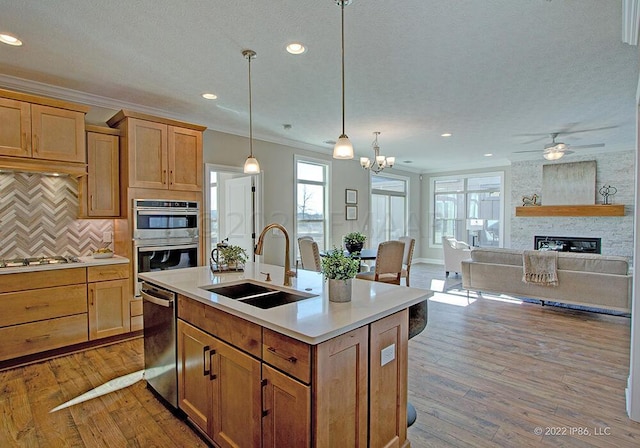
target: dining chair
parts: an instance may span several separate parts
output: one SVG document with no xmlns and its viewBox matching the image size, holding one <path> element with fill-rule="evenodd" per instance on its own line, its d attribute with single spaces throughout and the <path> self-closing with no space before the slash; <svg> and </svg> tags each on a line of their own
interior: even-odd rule
<svg viewBox="0 0 640 448">
<path fill-rule="evenodd" d="M 408 236 L 398 238 L 400 239 L 398 240 L 404 243 L 403 264 L 403 270 L 402 268 L 401 278 L 405 278 L 406 287 L 410 287 L 410 271 L 412 260 L 415 244 L 415 239 Z"/>
<path fill-rule="evenodd" d="M 298 242 L 301 261 L 302 269 L 307 270 L 321 272 L 321 264 L 318 244 L 310 237 L 306 236 L 298 238 Z"/>
<path fill-rule="evenodd" d="M 402 271 L 404 248 L 405 244 L 400 241 L 394 240 L 382 242 L 378 245 L 375 268 L 373 271 L 358 274 L 356 278 L 373 281 L 377 281 L 399 285 Z"/>
</svg>

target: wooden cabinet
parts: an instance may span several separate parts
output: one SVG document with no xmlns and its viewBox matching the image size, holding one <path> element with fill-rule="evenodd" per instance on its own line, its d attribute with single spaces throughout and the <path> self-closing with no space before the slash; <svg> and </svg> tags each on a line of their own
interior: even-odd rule
<svg viewBox="0 0 640 448">
<path fill-rule="evenodd" d="M 3 274 L 0 283 L 0 306 L 4 310 L 0 319 L 0 361 L 11 359 L 87 341 L 87 321 L 86 272 L 85 268 L 64 269 L 64 270 Z"/>
<path fill-rule="evenodd" d="M 138 188 L 189 191 L 198 192 L 202 190 L 203 165 L 202 152 L 202 133 L 205 127 L 122 110 L 109 120 L 108 124 L 113 127 L 118 127 L 122 132 L 122 152 L 123 173 L 126 177 L 127 187 Z"/>
<path fill-rule="evenodd" d="M 86 127 L 88 174 L 81 179 L 79 189 L 80 216 L 91 218 L 111 218 L 120 216 L 119 154 L 119 130 L 89 125 Z"/>
<path fill-rule="evenodd" d="M 130 332 L 130 319 L 128 265 L 121 264 L 87 267 L 88 287 L 88 307 L 89 339 L 93 340 L 124 333 Z"/>
<path fill-rule="evenodd" d="M 260 362 L 197 328 L 179 319 L 178 324 L 178 392 L 179 406 L 200 429 L 220 447 L 243 446 L 260 446 L 261 428 L 261 367 Z"/>
<path fill-rule="evenodd" d="M 0 155 L 5 156 L 18 157 L 85 164 L 86 162 L 84 127 L 84 120 L 87 107 L 52 99 L 3 90 L 0 91 Z M 47 166 L 43 163 L 39 166 L 46 171 Z"/>
<path fill-rule="evenodd" d="M 263 363 L 263 383 L 264 387 L 263 396 L 262 443 L 263 448 L 276 448 L 285 446 L 298 447 L 311 447 L 311 388 Z"/>
</svg>

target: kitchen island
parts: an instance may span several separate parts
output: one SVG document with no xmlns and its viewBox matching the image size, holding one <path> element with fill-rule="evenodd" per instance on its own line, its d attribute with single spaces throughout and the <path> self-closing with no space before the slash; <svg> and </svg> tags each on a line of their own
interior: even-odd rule
<svg viewBox="0 0 640 448">
<path fill-rule="evenodd" d="M 225 446 L 411 446 L 406 437 L 407 403 L 407 359 L 409 307 L 424 302 L 432 295 L 430 291 L 356 279 L 353 284 L 352 302 L 336 303 L 328 301 L 328 289 L 320 273 L 300 270 L 291 287 L 283 287 L 284 271 L 282 267 L 258 263 L 247 263 L 243 272 L 212 273 L 208 267 L 201 267 L 140 274 L 142 280 L 177 293 L 177 355 L 178 405 L 196 427 L 217 446 Z M 311 296 L 295 302 L 265 309 L 209 291 L 217 286 L 230 286 L 248 283 L 290 293 Z M 265 282 L 267 272 L 272 281 Z"/>
</svg>

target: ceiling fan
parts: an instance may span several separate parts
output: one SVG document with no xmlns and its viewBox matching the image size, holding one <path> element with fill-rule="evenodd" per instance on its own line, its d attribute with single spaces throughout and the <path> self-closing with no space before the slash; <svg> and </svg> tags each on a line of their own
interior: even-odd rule
<svg viewBox="0 0 640 448">
<path fill-rule="evenodd" d="M 551 143 L 545 144 L 543 151 L 543 157 L 547 160 L 557 160 L 561 158 L 566 154 L 571 154 L 575 152 L 570 149 L 582 149 L 604 147 L 605 143 L 571 146 L 562 142 L 556 142 L 556 139 L 560 133 L 550 133 L 552 139 Z M 516 151 L 513 153 L 522 153 L 537 152 L 540 150 L 529 150 L 525 151 Z"/>
</svg>

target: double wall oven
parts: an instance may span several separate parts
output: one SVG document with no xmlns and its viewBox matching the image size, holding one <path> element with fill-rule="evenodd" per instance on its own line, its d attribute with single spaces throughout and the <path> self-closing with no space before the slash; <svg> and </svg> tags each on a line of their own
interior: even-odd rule
<svg viewBox="0 0 640 448">
<path fill-rule="evenodd" d="M 135 199 L 133 205 L 134 225 L 133 229 L 134 251 L 134 263 L 136 283 L 136 296 L 140 295 L 141 282 L 137 278 L 139 273 L 194 267 L 198 265 L 199 227 L 199 202 L 191 201 L 157 200 L 147 199 Z"/>
</svg>

